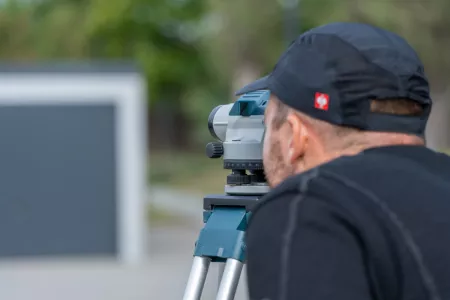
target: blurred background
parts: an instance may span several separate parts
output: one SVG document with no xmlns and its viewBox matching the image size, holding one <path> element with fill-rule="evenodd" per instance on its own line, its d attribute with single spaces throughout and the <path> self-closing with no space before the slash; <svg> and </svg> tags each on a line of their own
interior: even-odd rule
<svg viewBox="0 0 450 300">
<path fill-rule="evenodd" d="M 20 64 L 73 62 L 77 63 L 131 61 L 137 65 L 145 81 L 146 137 L 146 177 L 145 204 L 147 247 L 148 260 L 135 266 L 126 266 L 102 259 L 60 261 L 52 259 L 27 261 L 5 259 L 0 265 L 0 299 L 181 299 L 189 271 L 195 239 L 201 226 L 202 198 L 207 193 L 222 193 L 227 173 L 222 167 L 222 161 L 208 159 L 204 153 L 206 143 L 212 140 L 207 127 L 207 117 L 215 106 L 235 101 L 234 91 L 270 71 L 285 48 L 298 34 L 312 27 L 335 21 L 353 21 L 374 24 L 401 34 L 416 48 L 424 63 L 431 85 L 435 104 L 427 131 L 429 147 L 443 152 L 450 146 L 450 136 L 448 132 L 450 109 L 448 81 L 450 70 L 450 1 L 445 0 L 155 0 L 1 0 L 0 5 L 0 58 L 3 62 Z M 213 277 L 205 297 L 213 293 L 216 282 Z M 245 299 L 245 290 L 240 290 L 240 299 Z"/>
</svg>

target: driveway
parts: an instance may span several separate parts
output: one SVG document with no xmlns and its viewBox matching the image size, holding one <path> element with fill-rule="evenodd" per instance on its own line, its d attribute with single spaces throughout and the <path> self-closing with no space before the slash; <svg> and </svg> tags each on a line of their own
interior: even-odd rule
<svg viewBox="0 0 450 300">
<path fill-rule="evenodd" d="M 46 260 L 14 261 L 1 262 L 0 267 L 0 299 L 5 300 L 135 300 L 163 299 L 172 300 L 182 299 L 185 286 L 190 270 L 194 243 L 202 224 L 198 216 L 201 215 L 201 199 L 185 197 L 179 199 L 177 194 L 164 189 L 159 192 L 163 197 L 152 194 L 152 202 L 165 202 L 165 208 L 178 207 L 179 216 L 185 222 L 179 222 L 175 225 L 153 228 L 149 229 L 150 243 L 148 261 L 137 267 L 125 266 L 103 258 L 68 260 L 54 258 Z M 205 287 L 202 299 L 214 299 L 218 278 L 217 266 L 212 265 Z M 237 295 L 236 300 L 246 300 L 245 283 L 245 273 L 243 273 Z"/>
</svg>

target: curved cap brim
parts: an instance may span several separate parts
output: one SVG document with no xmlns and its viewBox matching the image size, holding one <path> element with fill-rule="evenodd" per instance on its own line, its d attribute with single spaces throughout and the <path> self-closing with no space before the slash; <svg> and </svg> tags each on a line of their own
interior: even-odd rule
<svg viewBox="0 0 450 300">
<path fill-rule="evenodd" d="M 245 86 L 236 92 L 235 95 L 238 96 L 251 92 L 255 92 L 253 91 L 268 89 L 269 85 L 269 75 L 266 76 L 261 78 Z"/>
</svg>

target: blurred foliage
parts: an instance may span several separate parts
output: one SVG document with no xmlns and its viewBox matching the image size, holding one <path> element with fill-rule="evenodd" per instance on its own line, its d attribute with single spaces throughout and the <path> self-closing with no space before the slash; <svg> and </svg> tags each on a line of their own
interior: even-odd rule
<svg viewBox="0 0 450 300">
<path fill-rule="evenodd" d="M 234 100 L 233 91 L 241 85 L 270 71 L 287 43 L 283 33 L 285 13 L 296 9 L 285 5 L 295 0 L 124 0 L 3 0 L 0 5 L 0 57 L 4 60 L 29 61 L 41 60 L 132 59 L 137 61 L 147 76 L 148 80 L 150 106 L 161 105 L 182 113 L 193 126 L 189 126 L 191 132 L 186 133 L 202 143 L 209 138 L 205 122 L 210 111 L 216 105 Z M 395 31 L 406 37 L 417 49 L 424 61 L 435 90 L 444 89 L 450 69 L 450 37 L 447 33 L 450 27 L 450 0 L 301 0 L 297 10 L 292 12 L 300 18 L 298 32 L 333 21 L 352 21 L 372 23 Z"/>
</svg>

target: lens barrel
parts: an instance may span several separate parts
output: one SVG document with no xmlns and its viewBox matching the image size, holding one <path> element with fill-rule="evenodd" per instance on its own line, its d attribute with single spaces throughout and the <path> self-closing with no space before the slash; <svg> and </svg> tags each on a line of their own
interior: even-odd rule
<svg viewBox="0 0 450 300">
<path fill-rule="evenodd" d="M 215 107 L 211 112 L 208 118 L 208 128 L 210 133 L 213 138 L 220 140 L 220 139 L 215 132 L 214 127 L 214 118 L 217 112 L 223 105 L 218 105 L 220 106 Z"/>
</svg>

